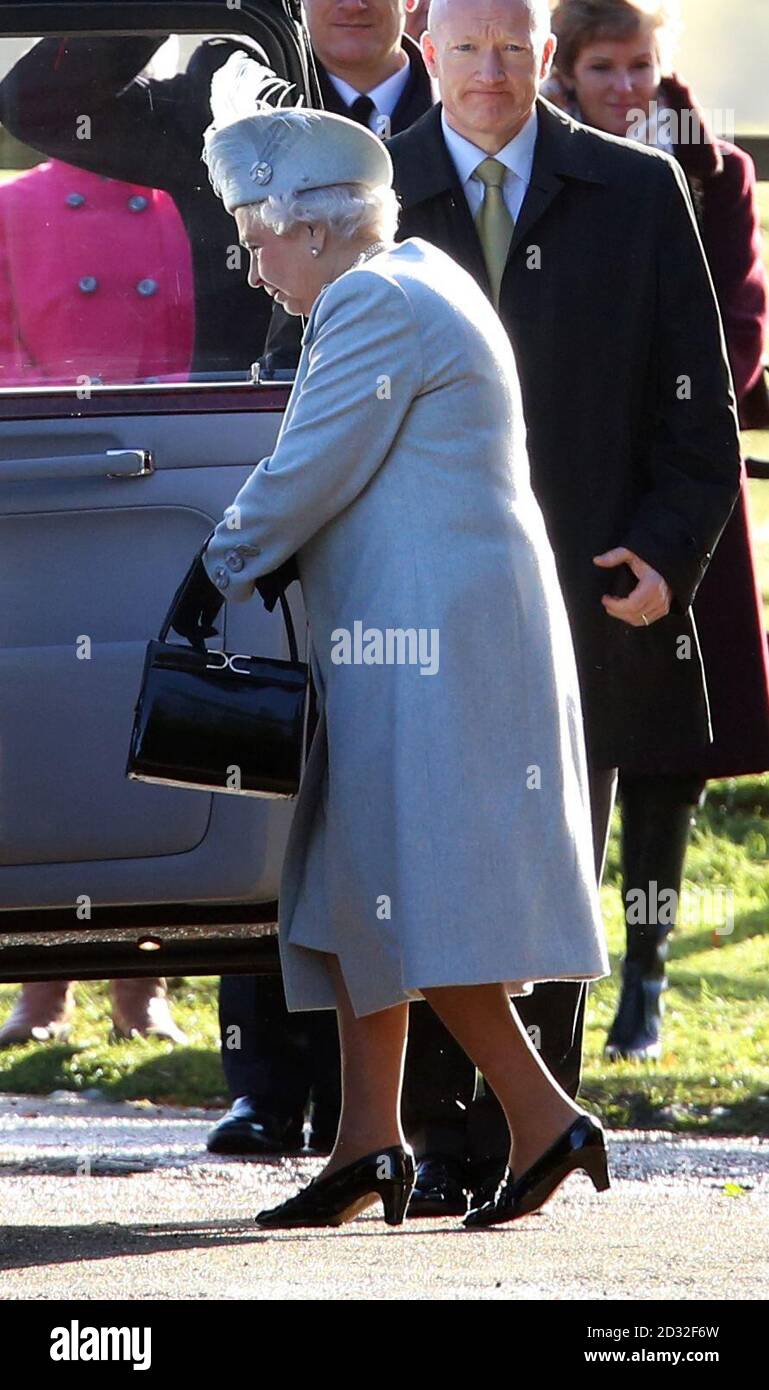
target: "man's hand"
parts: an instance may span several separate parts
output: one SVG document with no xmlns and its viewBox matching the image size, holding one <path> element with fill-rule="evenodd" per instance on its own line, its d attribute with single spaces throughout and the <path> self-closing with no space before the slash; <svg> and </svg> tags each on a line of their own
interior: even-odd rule
<svg viewBox="0 0 769 1390">
<path fill-rule="evenodd" d="M 650 625 L 669 613 L 672 599 L 672 590 L 662 576 L 636 554 L 624 547 L 619 547 L 594 558 L 592 563 L 609 570 L 625 563 L 637 578 L 638 582 L 629 595 L 622 599 L 603 594 L 601 602 L 609 615 L 636 627 Z"/>
</svg>

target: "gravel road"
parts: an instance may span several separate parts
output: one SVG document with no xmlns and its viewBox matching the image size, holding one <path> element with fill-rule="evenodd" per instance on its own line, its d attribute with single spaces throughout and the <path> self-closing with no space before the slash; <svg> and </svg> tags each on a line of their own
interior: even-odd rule
<svg viewBox="0 0 769 1390">
<path fill-rule="evenodd" d="M 0 1299 L 23 1299 L 473 1299 L 759 1300 L 769 1287 L 769 1140 L 687 1138 L 633 1131 L 609 1132 L 612 1190 L 599 1196 L 583 1174 L 573 1175 L 543 1212 L 515 1224 L 483 1232 L 463 1231 L 456 1220 L 412 1220 L 393 1230 L 368 1213 L 339 1229 L 260 1233 L 251 1221 L 255 1210 L 283 1199 L 321 1169 L 322 1158 L 245 1161 L 206 1154 L 204 1137 L 221 1112 L 133 1103 L 114 1104 L 58 1092 L 50 1097 L 0 1096 Z"/>
</svg>

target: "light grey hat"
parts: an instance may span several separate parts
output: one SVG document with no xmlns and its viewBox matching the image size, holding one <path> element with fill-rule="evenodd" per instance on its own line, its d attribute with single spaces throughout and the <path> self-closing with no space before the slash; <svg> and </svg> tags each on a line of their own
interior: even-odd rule
<svg viewBox="0 0 769 1390">
<path fill-rule="evenodd" d="M 356 183 L 372 187 L 392 185 L 393 171 L 391 157 L 378 137 L 360 123 L 329 112 L 269 105 L 266 94 L 284 99 L 290 85 L 243 53 L 235 53 L 213 76 L 211 94 L 213 122 L 205 134 L 203 155 L 212 186 L 230 214 L 238 208 L 264 199 L 344 183 Z"/>
</svg>

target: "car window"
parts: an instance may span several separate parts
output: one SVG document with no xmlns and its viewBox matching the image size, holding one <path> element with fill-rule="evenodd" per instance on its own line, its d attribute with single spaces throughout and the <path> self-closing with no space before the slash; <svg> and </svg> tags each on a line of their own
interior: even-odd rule
<svg viewBox="0 0 769 1390">
<path fill-rule="evenodd" d="M 129 385 L 246 380 L 263 349 L 272 304 L 265 293 L 247 287 L 247 254 L 238 243 L 237 226 L 214 193 L 201 157 L 203 133 L 210 122 L 210 78 L 238 47 L 288 77 L 269 38 L 262 44 L 249 34 L 134 34 L 23 38 L 0 36 L 0 391 L 15 393 L 49 388 Z"/>
</svg>

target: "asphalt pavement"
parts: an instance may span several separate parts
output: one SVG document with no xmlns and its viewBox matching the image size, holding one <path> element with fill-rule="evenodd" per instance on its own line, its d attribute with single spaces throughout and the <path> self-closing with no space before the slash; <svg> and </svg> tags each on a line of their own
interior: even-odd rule
<svg viewBox="0 0 769 1390">
<path fill-rule="evenodd" d="M 611 1191 L 598 1195 L 583 1173 L 572 1175 L 544 1211 L 508 1226 L 478 1232 L 464 1231 L 457 1219 L 414 1219 L 393 1230 L 368 1212 L 338 1229 L 262 1232 L 253 1225 L 253 1213 L 290 1195 L 322 1168 L 323 1159 L 302 1157 L 269 1161 L 216 1157 L 205 1152 L 206 1133 L 222 1112 L 134 1103 L 117 1104 L 60 1093 L 50 1097 L 0 1096 L 0 1299 L 367 1300 L 584 1300 L 764 1300 L 769 1283 L 769 1139 L 689 1138 L 657 1132 L 609 1131 Z"/>
</svg>

